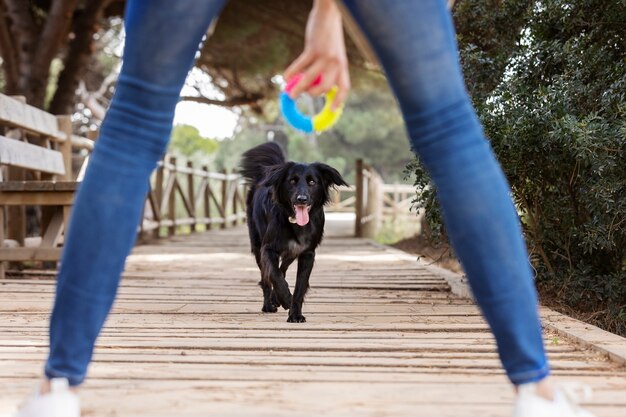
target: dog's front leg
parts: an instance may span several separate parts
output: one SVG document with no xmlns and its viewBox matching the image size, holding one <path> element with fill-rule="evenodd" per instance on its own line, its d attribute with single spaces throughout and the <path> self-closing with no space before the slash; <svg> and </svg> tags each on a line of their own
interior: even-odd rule
<svg viewBox="0 0 626 417">
<path fill-rule="evenodd" d="M 309 288 L 309 279 L 314 264 L 315 256 L 315 252 L 311 251 L 301 253 L 298 259 L 297 277 L 291 307 L 289 313 L 288 322 L 295 322 L 299 323 L 307 321 L 306 319 L 302 314 L 302 306 L 306 293 Z"/>
<path fill-rule="evenodd" d="M 262 251 L 261 258 L 261 262 L 263 270 L 263 274 L 270 279 L 273 287 L 273 291 L 280 305 L 285 309 L 289 309 L 292 297 L 286 280 L 283 273 L 279 268 L 279 254 L 275 251 L 267 248 Z"/>
<path fill-rule="evenodd" d="M 280 270 L 282 273 L 284 278 L 286 279 L 287 270 L 296 258 L 295 256 L 288 256 L 281 259 Z M 280 303 L 273 289 L 270 293 L 270 297 L 269 299 L 270 304 L 267 304 L 274 307 L 274 311 L 276 311 L 276 307 L 280 306 Z M 271 289 L 271 282 L 270 284 L 269 283 Z"/>
</svg>

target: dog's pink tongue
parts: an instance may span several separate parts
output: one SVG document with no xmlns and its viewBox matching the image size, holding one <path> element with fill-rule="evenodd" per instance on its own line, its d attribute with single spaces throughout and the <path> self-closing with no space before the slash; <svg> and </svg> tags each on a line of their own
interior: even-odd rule
<svg viewBox="0 0 626 417">
<path fill-rule="evenodd" d="M 298 205 L 294 206 L 296 217 L 296 222 L 299 226 L 303 226 L 309 223 L 309 214 L 306 206 L 296 206 Z"/>
</svg>

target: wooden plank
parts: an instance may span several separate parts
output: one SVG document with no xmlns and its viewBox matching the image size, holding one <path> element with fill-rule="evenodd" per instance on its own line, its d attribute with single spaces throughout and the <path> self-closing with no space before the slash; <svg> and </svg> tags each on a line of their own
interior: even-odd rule
<svg viewBox="0 0 626 417">
<path fill-rule="evenodd" d="M 89 151 L 93 151 L 95 145 L 95 141 L 91 139 L 76 135 L 72 134 L 71 137 L 71 142 L 72 148 L 79 149 L 85 149 Z"/>
<path fill-rule="evenodd" d="M 52 174 L 65 175 L 65 168 L 62 155 L 60 152 L 48 149 L 21 141 L 0 136 L 0 164 L 13 166 Z"/>
<path fill-rule="evenodd" d="M 0 191 L 0 204 L 5 205 L 60 205 L 69 206 L 73 204 L 75 193 L 68 191 L 16 191 Z"/>
<path fill-rule="evenodd" d="M 55 138 L 59 140 L 64 140 L 64 136 L 58 129 L 57 121 L 56 117 L 44 111 L 15 99 L 0 93 L 0 122 L 16 127 L 23 128 L 31 132 Z"/>
<path fill-rule="evenodd" d="M 172 238 L 136 248 L 128 261 L 117 301 L 97 345 L 88 383 L 81 392 L 84 415 L 164 416 L 176 414 L 233 416 L 315 416 L 322 413 L 334 416 L 407 416 L 422 415 L 483 417 L 509 414 L 514 394 L 500 366 L 493 337 L 475 305 L 450 293 L 446 278 L 416 262 L 416 258 L 364 240 L 329 237 L 319 251 L 304 309 L 308 323 L 286 323 L 287 312 L 281 309 L 277 314 L 261 314 L 261 291 L 256 284 L 260 276 L 243 226 Z M 0 401 L 0 415 L 9 415 L 38 379 L 47 353 L 48 314 L 55 289 L 54 273 L 34 271 L 0 281 L 0 312 L 0 382 L 7 382 L 6 401 Z M 586 405 L 600 417 L 622 417 L 626 404 L 626 376 L 622 367 L 603 354 L 584 348 L 549 330 L 543 336 L 557 381 L 579 380 L 597 389 L 597 395 Z M 287 276 L 292 286 L 295 268 Z"/>
<path fill-rule="evenodd" d="M 64 219 L 63 216 L 63 209 L 55 210 L 55 211 L 50 220 L 44 233 L 41 244 L 41 248 L 52 247 L 56 247 L 59 239 L 63 230 Z"/>
<path fill-rule="evenodd" d="M 63 115 L 61 116 L 56 116 L 58 127 L 65 140 L 58 145 L 58 148 L 62 155 L 63 159 L 63 164 L 65 168 L 65 172 L 61 176 L 62 180 L 69 181 L 73 180 L 72 163 L 72 126 L 71 117 L 67 115 Z"/>
<path fill-rule="evenodd" d="M 55 181 L 54 184 L 54 190 L 57 191 L 76 191 L 80 185 L 80 181 Z"/>
<path fill-rule="evenodd" d="M 271 381 L 215 381 L 207 378 L 182 382 L 178 380 L 142 380 L 137 377 L 127 380 L 114 376 L 91 381 L 86 389 L 81 392 L 83 411 L 85 415 L 169 416 L 174 408 L 177 414 L 185 416 L 211 415 L 234 417 L 254 416 L 267 417 L 330 415 L 339 417 L 368 416 L 439 416 L 443 417 L 474 416 L 507 416 L 514 393 L 506 385 L 502 377 L 478 376 L 474 379 L 467 375 L 440 376 L 429 374 L 421 380 L 394 383 L 378 382 L 337 382 L 283 381 L 279 378 Z M 620 385 L 615 385 L 615 379 L 606 379 L 611 388 L 590 403 L 599 416 L 609 417 L 623 416 L 618 408 L 607 404 L 605 399 L 619 396 Z M 33 388 L 22 382 L 17 384 L 7 384 L 5 391 L 8 398 Z M 107 399 L 120 397 L 120 393 L 125 393 L 123 401 L 111 401 Z M 592 384 L 597 384 L 597 377 L 584 379 Z M 450 396 L 450 385 L 455 388 L 455 395 Z"/>
<path fill-rule="evenodd" d="M 52 261 L 60 259 L 61 249 L 57 248 L 2 248 L 0 251 L 0 262 L 5 261 L 33 261 L 37 260 L 42 261 Z"/>
<path fill-rule="evenodd" d="M 6 181 L 4 182 L 0 182 L 0 191 L 36 191 L 34 192 L 43 191 L 75 191 L 81 183 L 73 181 Z"/>
</svg>

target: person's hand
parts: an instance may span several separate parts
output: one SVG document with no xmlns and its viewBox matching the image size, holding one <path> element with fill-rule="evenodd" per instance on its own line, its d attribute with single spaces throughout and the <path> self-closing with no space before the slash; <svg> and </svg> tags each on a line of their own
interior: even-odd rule
<svg viewBox="0 0 626 417">
<path fill-rule="evenodd" d="M 350 87 L 350 79 L 343 31 L 341 14 L 334 0 L 316 0 L 309 16 L 306 29 L 304 50 L 300 55 L 287 69 L 284 74 L 285 81 L 299 73 L 304 73 L 303 77 L 292 90 L 289 94 L 291 98 L 297 98 L 303 91 L 315 96 L 326 92 L 336 85 L 339 89 L 332 105 L 333 111 L 341 106 L 347 97 Z M 321 81 L 318 85 L 312 86 L 315 79 L 321 75 Z"/>
</svg>

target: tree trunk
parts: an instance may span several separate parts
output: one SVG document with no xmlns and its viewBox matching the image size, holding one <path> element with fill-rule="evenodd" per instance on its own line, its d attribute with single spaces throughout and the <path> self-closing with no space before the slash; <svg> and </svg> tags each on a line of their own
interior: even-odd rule
<svg viewBox="0 0 626 417">
<path fill-rule="evenodd" d="M 57 54 L 67 35 L 74 11 L 78 0 L 53 0 L 43 27 L 37 24 L 33 17 L 30 2 L 19 0 L 4 0 L 12 23 L 11 28 L 19 61 L 19 78 L 17 84 L 18 93 L 25 96 L 29 104 L 42 108 L 44 103 L 51 62 Z"/>
<path fill-rule="evenodd" d="M 104 9 L 111 0 L 91 0 L 79 16 L 75 20 L 73 28 L 74 37 L 69 46 L 67 54 L 64 61 L 64 67 L 59 77 L 55 94 L 50 105 L 49 111 L 54 114 L 71 114 L 73 110 L 74 100 L 81 77 L 93 52 L 93 37 L 98 29 L 98 23 L 101 17 Z"/>
<path fill-rule="evenodd" d="M 44 26 L 39 38 L 35 56 L 33 58 L 32 70 L 29 81 L 30 91 L 32 95 L 33 103 L 37 103 L 39 107 L 43 107 L 49 77 L 50 67 L 52 61 L 58 53 L 66 38 L 71 24 L 73 14 L 77 4 L 77 0 L 54 0 L 51 6 Z"/>
<path fill-rule="evenodd" d="M 18 58 L 13 37 L 9 29 L 10 25 L 8 12 L 3 2 L 0 0 L 0 56 L 2 56 L 5 82 L 5 93 L 11 95 L 16 95 L 18 91 L 18 81 L 19 77 Z"/>
<path fill-rule="evenodd" d="M 17 52 L 17 56 L 19 71 L 19 77 L 17 81 L 17 92 L 29 99 L 27 92 L 28 88 L 28 79 L 31 72 L 32 64 L 32 59 L 34 55 L 38 36 L 38 27 L 32 17 L 30 9 L 29 3 L 21 0 L 5 0 L 8 15 L 12 21 L 11 30 L 15 44 L 14 50 Z"/>
</svg>

